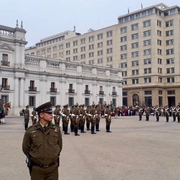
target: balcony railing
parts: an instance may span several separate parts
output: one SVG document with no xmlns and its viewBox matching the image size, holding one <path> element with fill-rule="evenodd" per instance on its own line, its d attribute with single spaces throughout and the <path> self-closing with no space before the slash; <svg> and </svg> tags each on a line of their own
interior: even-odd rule
<svg viewBox="0 0 180 180">
<path fill-rule="evenodd" d="M 99 91 L 99 95 L 104 95 L 104 91 Z"/>
<path fill-rule="evenodd" d="M 90 90 L 85 90 L 84 93 L 86 94 L 90 94 Z"/>
<path fill-rule="evenodd" d="M 29 91 L 37 91 L 37 87 L 29 87 Z"/>
<path fill-rule="evenodd" d="M 10 66 L 10 62 L 8 61 L 1 61 L 1 66 Z"/>
<path fill-rule="evenodd" d="M 52 92 L 56 93 L 57 92 L 57 88 L 50 88 L 50 92 Z"/>
<path fill-rule="evenodd" d="M 117 95 L 117 92 L 112 92 L 112 95 Z"/>
<path fill-rule="evenodd" d="M 68 93 L 75 93 L 75 90 L 73 89 L 68 89 Z"/>
<path fill-rule="evenodd" d="M 0 90 L 10 90 L 10 85 L 1 85 L 0 88 Z"/>
</svg>

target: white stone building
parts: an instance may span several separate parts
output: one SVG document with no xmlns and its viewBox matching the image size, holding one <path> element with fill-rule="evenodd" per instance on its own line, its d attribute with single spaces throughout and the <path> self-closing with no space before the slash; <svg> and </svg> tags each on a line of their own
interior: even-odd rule
<svg viewBox="0 0 180 180">
<path fill-rule="evenodd" d="M 54 107 L 57 103 L 61 105 L 67 104 L 71 105 L 76 103 L 81 104 L 90 105 L 93 103 L 112 103 L 116 106 L 122 106 L 122 74 L 120 69 L 114 69 L 110 67 L 101 67 L 94 65 L 88 65 L 76 62 L 70 62 L 62 59 L 58 60 L 40 56 L 25 55 L 25 45 L 27 44 L 25 37 L 26 32 L 21 21 L 21 27 L 18 27 L 18 21 L 15 28 L 0 25 L 0 55 L 1 59 L 0 74 L 1 89 L 0 94 L 3 103 L 10 102 L 12 107 L 10 113 L 12 115 L 19 115 L 19 113 L 26 105 L 30 105 L 30 110 L 35 107 L 47 101 L 51 101 Z"/>
</svg>

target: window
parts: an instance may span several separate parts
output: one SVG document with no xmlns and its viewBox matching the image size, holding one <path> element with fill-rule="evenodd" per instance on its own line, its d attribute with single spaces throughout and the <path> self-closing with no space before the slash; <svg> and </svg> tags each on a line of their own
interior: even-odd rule
<svg viewBox="0 0 180 180">
<path fill-rule="evenodd" d="M 124 27 L 120 29 L 121 34 L 128 32 L 127 31 L 127 27 Z"/>
<path fill-rule="evenodd" d="M 90 44 L 92 45 L 89 45 L 89 50 L 95 49 L 94 48 L 94 44 Z"/>
<path fill-rule="evenodd" d="M 68 102 L 69 106 L 72 106 L 74 103 L 74 97 L 69 97 L 69 104 Z"/>
<path fill-rule="evenodd" d="M 52 104 L 52 106 L 56 106 L 56 97 L 54 96 L 50 96 L 50 101 Z"/>
<path fill-rule="evenodd" d="M 152 45 L 151 44 L 151 39 L 147 40 L 144 40 L 143 42 L 144 46 Z"/>
<path fill-rule="evenodd" d="M 93 65 L 95 63 L 94 60 L 89 60 L 89 65 Z"/>
<path fill-rule="evenodd" d="M 132 61 L 132 66 L 139 66 L 139 61 L 137 59 L 136 61 Z"/>
<path fill-rule="evenodd" d="M 127 62 L 123 62 L 125 63 L 121 63 L 121 68 L 126 68 L 127 66 Z"/>
<path fill-rule="evenodd" d="M 127 59 L 127 53 L 123 54 L 121 54 L 120 57 L 122 59 Z"/>
<path fill-rule="evenodd" d="M 51 48 L 48 48 L 47 51 L 47 53 L 50 53 L 51 52 Z"/>
<path fill-rule="evenodd" d="M 2 89 L 7 90 L 9 90 L 8 82 L 8 78 L 2 78 Z"/>
<path fill-rule="evenodd" d="M 98 58 L 97 61 L 98 65 L 99 64 L 103 63 L 103 58 Z"/>
<path fill-rule="evenodd" d="M 161 46 L 162 45 L 162 41 L 158 39 L 157 40 L 157 44 Z"/>
<path fill-rule="evenodd" d="M 53 49 L 53 51 L 57 51 L 57 46 L 54 46 Z"/>
<path fill-rule="evenodd" d="M 5 104 L 9 102 L 9 95 L 1 95 L 1 99 L 3 104 Z"/>
<path fill-rule="evenodd" d="M 90 52 L 89 55 L 89 57 L 94 57 L 94 52 Z"/>
<path fill-rule="evenodd" d="M 165 24 L 166 27 L 169 27 L 174 25 L 173 20 L 169 20 L 171 21 L 166 21 Z"/>
<path fill-rule="evenodd" d="M 131 35 L 132 40 L 137 39 L 138 39 L 138 33 L 134 34 Z"/>
<path fill-rule="evenodd" d="M 171 40 L 166 40 L 166 46 L 170 45 L 174 45 L 174 39 L 169 39 Z"/>
<path fill-rule="evenodd" d="M 157 49 L 157 54 L 162 55 L 162 50 L 161 49 Z"/>
<path fill-rule="evenodd" d="M 70 50 L 67 50 L 66 53 L 66 55 L 70 55 Z"/>
<path fill-rule="evenodd" d="M 139 74 L 139 70 L 137 68 L 136 70 L 132 70 L 132 75 L 138 75 Z"/>
<path fill-rule="evenodd" d="M 147 77 L 145 78 L 144 79 L 144 83 L 151 83 L 151 77 Z"/>
<path fill-rule="evenodd" d="M 152 93 L 152 91 L 144 91 L 144 94 L 147 95 L 151 95 Z"/>
<path fill-rule="evenodd" d="M 67 56 L 66 61 L 70 61 L 70 57 L 68 57 Z"/>
<path fill-rule="evenodd" d="M 97 55 L 100 56 L 98 55 L 103 55 L 103 50 L 99 50 L 98 52 L 97 50 Z"/>
<path fill-rule="evenodd" d="M 140 52 L 136 51 L 131 53 L 132 55 L 132 57 L 138 57 L 139 55 L 139 53 Z"/>
<path fill-rule="evenodd" d="M 162 77 L 158 77 L 158 82 L 161 83 L 162 83 Z"/>
<path fill-rule="evenodd" d="M 131 29 L 132 31 L 137 30 L 138 30 L 138 24 L 133 24 L 135 25 L 131 25 Z"/>
<path fill-rule="evenodd" d="M 122 42 L 128 41 L 127 40 L 127 36 L 123 36 L 125 37 L 121 37 L 120 40 Z"/>
<path fill-rule="evenodd" d="M 166 55 L 169 55 L 174 54 L 174 49 L 173 48 L 171 49 L 167 49 L 166 51 Z"/>
<path fill-rule="evenodd" d="M 78 45 L 78 41 L 73 41 L 73 46 L 77 46 Z"/>
<path fill-rule="evenodd" d="M 149 9 L 148 11 L 148 15 L 154 14 L 153 13 L 153 9 Z"/>
<path fill-rule="evenodd" d="M 162 36 L 162 34 L 160 30 L 157 30 L 157 34 L 158 36 Z"/>
<path fill-rule="evenodd" d="M 78 60 L 78 56 L 73 56 L 73 61 Z"/>
<path fill-rule="evenodd" d="M 174 35 L 174 30 L 168 30 L 170 31 L 166 31 L 166 36 L 170 36 Z"/>
<path fill-rule="evenodd" d="M 110 57 L 107 57 L 107 62 L 112 62 L 113 60 L 112 56 L 108 56 Z"/>
<path fill-rule="evenodd" d="M 162 68 L 158 68 L 158 73 L 161 74 L 162 74 Z"/>
<path fill-rule="evenodd" d="M 146 11 L 143 11 L 142 13 L 142 17 L 146 16 Z"/>
<path fill-rule="evenodd" d="M 107 34 L 107 37 L 111 37 L 113 33 L 111 32 L 113 31 L 109 31 L 105 34 Z"/>
<path fill-rule="evenodd" d="M 81 59 L 85 59 L 86 57 L 86 55 L 85 54 L 81 54 Z"/>
<path fill-rule="evenodd" d="M 59 50 L 63 50 L 63 44 L 62 44 L 60 45 L 59 46 Z"/>
<path fill-rule="evenodd" d="M 138 84 L 139 83 L 139 79 L 132 79 L 132 84 Z"/>
<path fill-rule="evenodd" d="M 170 15 L 172 15 L 176 13 L 176 9 L 171 9 L 170 11 Z"/>
<path fill-rule="evenodd" d="M 8 54 L 2 54 L 2 59 L 3 63 L 6 62 L 8 62 Z"/>
<path fill-rule="evenodd" d="M 111 45 L 113 41 L 111 40 L 113 39 L 107 41 L 107 45 Z"/>
<path fill-rule="evenodd" d="M 103 42 L 99 42 L 98 44 L 97 42 L 97 47 L 99 48 L 103 47 Z"/>
<path fill-rule="evenodd" d="M 167 83 L 171 83 L 175 82 L 174 77 L 168 77 L 167 79 Z"/>
<path fill-rule="evenodd" d="M 132 48 L 138 48 L 138 42 L 134 42 L 136 43 L 132 43 Z"/>
<path fill-rule="evenodd" d="M 94 36 L 90 36 L 92 37 L 89 37 L 89 42 L 93 42 L 94 40 Z"/>
<path fill-rule="evenodd" d="M 160 27 L 161 27 L 161 23 L 162 25 L 161 21 L 157 21 L 157 26 Z"/>
<path fill-rule="evenodd" d="M 159 95 L 161 95 L 163 94 L 163 91 L 159 90 L 158 94 L 159 92 Z"/>
<path fill-rule="evenodd" d="M 175 73 L 175 71 L 174 67 L 170 68 L 166 68 L 166 72 L 167 74 L 171 73 Z"/>
<path fill-rule="evenodd" d="M 108 48 L 107 50 L 107 54 L 109 54 L 113 52 L 112 48 Z"/>
<path fill-rule="evenodd" d="M 166 59 L 166 64 L 174 64 L 174 58 L 168 58 L 170 59 Z"/>
<path fill-rule="evenodd" d="M 165 11 L 164 14 L 164 16 L 168 16 L 169 15 L 168 11 Z"/>
<path fill-rule="evenodd" d="M 97 37 L 98 40 L 103 39 L 103 34 L 101 33 L 102 34 L 98 34 Z"/>
<path fill-rule="evenodd" d="M 137 13 L 136 15 L 136 19 L 140 18 L 140 13 Z"/>
<path fill-rule="evenodd" d="M 151 30 L 147 30 L 149 31 L 144 31 L 143 33 L 144 37 L 150 36 L 151 34 Z"/>
<path fill-rule="evenodd" d="M 66 48 L 70 48 L 70 43 L 66 43 Z"/>
<path fill-rule="evenodd" d="M 145 49 L 144 51 L 144 55 L 150 55 L 151 53 L 151 49 Z"/>
<path fill-rule="evenodd" d="M 90 104 L 89 98 L 85 98 L 85 106 L 91 105 Z"/>
<path fill-rule="evenodd" d="M 151 72 L 151 68 L 145 68 L 144 70 L 144 74 L 150 74 Z"/>
<path fill-rule="evenodd" d="M 121 51 L 127 50 L 127 45 L 123 45 L 121 46 L 120 47 Z"/>
<path fill-rule="evenodd" d="M 149 21 L 144 21 L 143 23 L 143 27 L 147 27 L 151 26 L 151 20 L 147 20 Z"/>
<path fill-rule="evenodd" d="M 84 46 L 82 47 L 81 48 L 81 52 L 84 52 L 86 49 L 86 47 Z"/>
<path fill-rule="evenodd" d="M 124 76 L 122 77 L 127 76 L 127 71 L 122 71 L 122 76 Z"/>
<path fill-rule="evenodd" d="M 36 107 L 36 96 L 29 96 L 29 106 L 32 107 Z"/>
<path fill-rule="evenodd" d="M 78 52 L 78 48 L 74 48 L 76 49 L 73 49 L 73 53 L 77 53 Z"/>
<path fill-rule="evenodd" d="M 146 58 L 148 59 L 144 59 L 144 64 L 151 64 L 151 58 Z"/>
<path fill-rule="evenodd" d="M 130 18 L 130 20 L 134 20 L 135 15 L 131 15 Z"/>
<path fill-rule="evenodd" d="M 162 59 L 160 58 L 157 59 L 158 64 L 162 64 Z"/>
<path fill-rule="evenodd" d="M 85 44 L 85 38 L 84 38 L 82 39 L 81 40 L 81 44 Z"/>
<path fill-rule="evenodd" d="M 57 58 L 57 53 L 55 53 L 54 55 L 53 53 L 53 58 Z"/>
<path fill-rule="evenodd" d="M 169 90 L 171 91 L 167 91 L 167 93 L 168 95 L 175 94 L 175 90 Z"/>
</svg>

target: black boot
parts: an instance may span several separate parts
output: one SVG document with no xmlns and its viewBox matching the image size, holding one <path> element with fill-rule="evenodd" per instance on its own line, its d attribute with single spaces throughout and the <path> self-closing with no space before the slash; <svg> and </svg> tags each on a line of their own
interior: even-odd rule
<svg viewBox="0 0 180 180">
<path fill-rule="evenodd" d="M 108 131 L 106 132 L 111 133 L 110 129 L 110 125 L 108 125 Z"/>
<path fill-rule="evenodd" d="M 68 126 L 64 127 L 65 131 L 64 132 L 65 135 L 69 135 L 68 130 Z"/>
<path fill-rule="evenodd" d="M 96 124 L 96 131 L 100 131 L 99 128 L 99 124 Z"/>
<path fill-rule="evenodd" d="M 78 127 L 76 127 L 74 131 L 75 132 L 75 136 L 80 136 L 78 133 Z"/>
<path fill-rule="evenodd" d="M 96 134 L 94 131 L 94 126 L 91 126 L 91 134 Z"/>
<path fill-rule="evenodd" d="M 84 130 L 84 123 L 81 127 L 81 133 L 86 133 Z"/>
</svg>

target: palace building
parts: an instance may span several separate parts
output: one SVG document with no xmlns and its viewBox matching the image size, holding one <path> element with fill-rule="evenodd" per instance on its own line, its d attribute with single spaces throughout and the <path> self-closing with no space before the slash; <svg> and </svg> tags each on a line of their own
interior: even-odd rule
<svg viewBox="0 0 180 180">
<path fill-rule="evenodd" d="M 84 34 L 76 33 L 76 30 L 63 32 L 43 39 L 34 46 L 30 47 L 25 50 L 26 54 L 56 59 L 58 60 L 62 58 L 67 62 L 76 62 L 87 65 L 96 65 L 100 67 L 109 67 L 121 69 L 123 78 L 123 92 L 122 105 L 144 105 L 153 106 L 157 105 L 161 106 L 166 104 L 170 105 L 177 105 L 180 101 L 180 55 L 179 51 L 180 43 L 180 35 L 179 31 L 180 23 L 180 7 L 175 5 L 170 7 L 162 3 L 155 5 L 138 10 L 118 17 L 118 23 L 114 25 L 97 30 L 90 29 L 87 33 Z"/>
<path fill-rule="evenodd" d="M 26 31 L 23 27 L 23 23 L 18 27 L 18 20 L 15 28 L 2 25 L 0 25 L 0 55 L 1 59 L 0 64 L 0 97 L 4 103 L 11 102 L 12 109 L 11 107 L 10 115 L 19 115 L 19 112 L 27 105 L 29 105 L 31 110 L 39 105 L 48 101 L 51 101 L 53 105 L 59 104 L 62 106 L 66 104 L 72 105 L 77 103 L 79 104 L 90 105 L 94 103 L 108 104 L 112 103 L 116 106 L 122 106 L 122 70 L 109 67 L 102 67 L 94 65 L 89 65 L 78 62 L 71 62 L 67 61 L 62 58 L 58 59 L 37 55 L 25 55 L 25 46 L 27 42 L 25 38 Z"/>
</svg>

